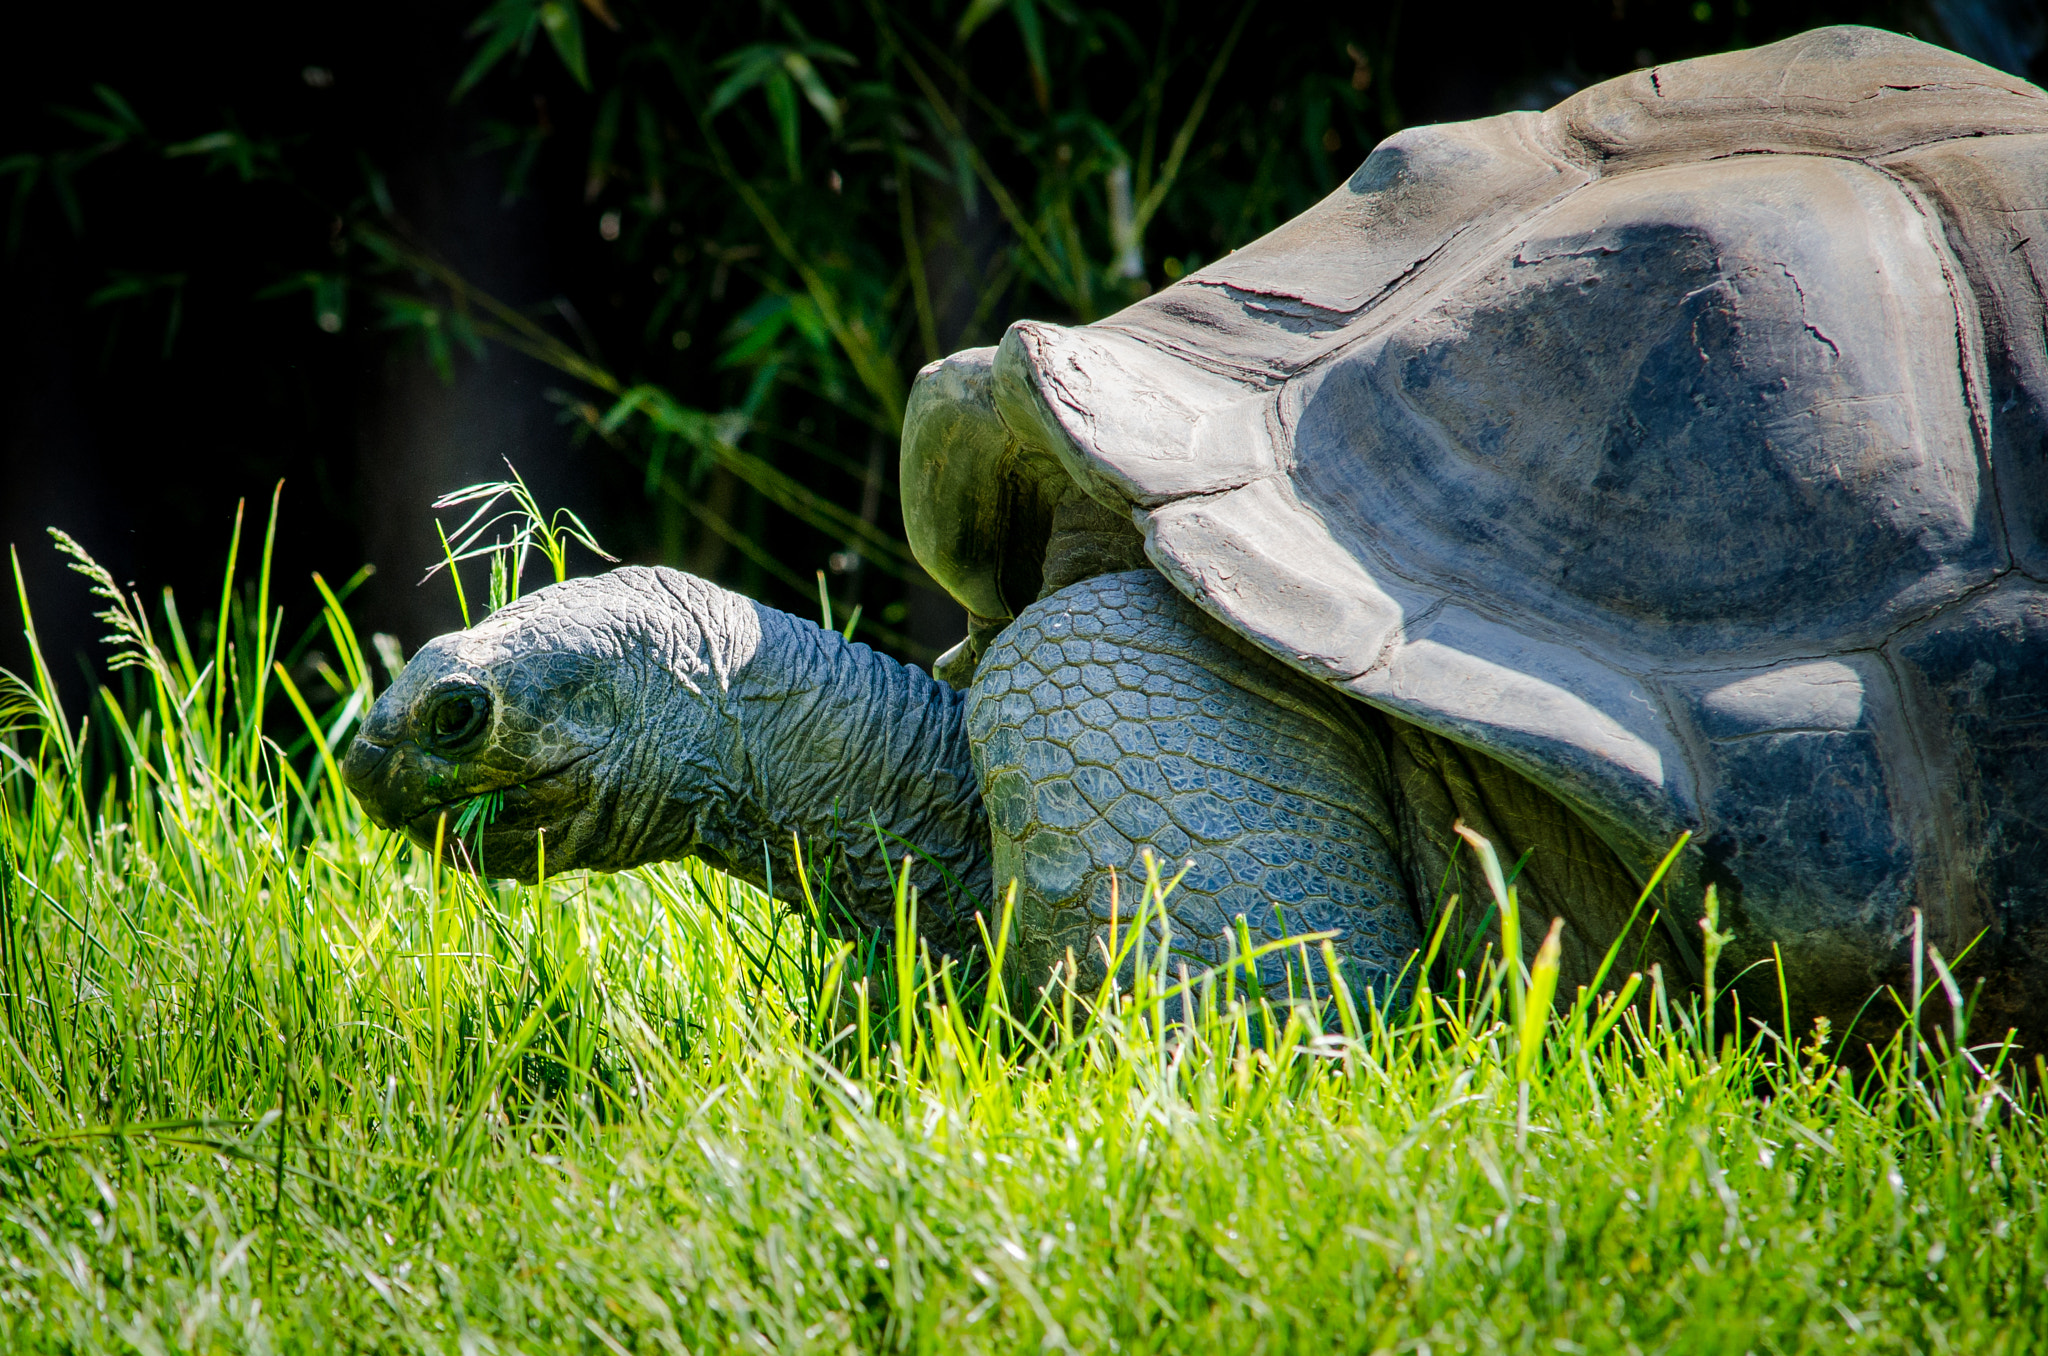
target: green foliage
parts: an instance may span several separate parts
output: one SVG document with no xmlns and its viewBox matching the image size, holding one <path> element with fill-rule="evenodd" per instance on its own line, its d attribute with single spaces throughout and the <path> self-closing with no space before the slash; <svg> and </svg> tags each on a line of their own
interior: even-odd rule
<svg viewBox="0 0 2048 1356">
<path fill-rule="evenodd" d="M 109 282 L 87 298 L 87 306 L 94 307 L 159 295 L 166 295 L 166 316 L 161 354 L 166 360 L 170 357 L 182 317 L 184 289 L 189 276 L 184 273 L 152 274 L 123 270 L 115 270 L 110 273 Z"/>
<path fill-rule="evenodd" d="M 857 63 L 851 55 L 833 46 L 808 42 L 800 46 L 755 44 L 731 53 L 716 64 L 732 72 L 712 93 L 705 111 L 712 118 L 752 88 L 761 89 L 776 124 L 791 182 L 799 182 L 802 174 L 798 122 L 798 92 L 806 99 L 835 135 L 842 130 L 840 102 L 827 88 L 814 63 L 821 60 L 849 66 Z"/>
<path fill-rule="evenodd" d="M 993 341 L 1015 315 L 1081 322 L 1107 314 L 1283 221 L 1324 194 L 1398 118 L 1366 92 L 1390 68 L 1392 35 L 1377 24 L 1292 33 L 1276 73 L 1265 33 L 1254 80 L 1240 64 L 1255 8 L 1242 2 L 1144 10 L 1057 0 L 961 0 L 676 8 L 563 0 L 491 0 L 468 29 L 472 47 L 449 98 L 475 112 L 477 153 L 502 155 L 506 199 L 538 194 L 578 230 L 586 284 L 574 299 L 489 296 L 414 231 L 375 164 L 350 149 L 222 121 L 160 136 L 110 87 L 63 115 L 81 145 L 0 160 L 20 202 L 47 185 L 79 223 L 78 176 L 117 155 L 196 167 L 310 204 L 319 249 L 257 293 L 261 299 L 307 293 L 315 326 L 339 334 L 354 314 L 416 346 L 445 380 L 501 344 L 553 366 L 564 386 L 549 394 L 576 435 L 615 449 L 638 476 L 662 551 L 708 568 L 736 553 L 740 587 L 786 586 L 798 607 L 828 559 L 843 608 L 861 599 L 886 619 L 873 590 L 928 582 L 902 539 L 891 451 L 915 371 L 952 348 Z M 175 337 L 185 290 L 182 279 L 113 271 L 94 300 Z M 932 658 L 899 633 L 870 623 L 869 635 L 913 657 Z M 330 170 L 361 160 L 353 182 Z"/>
<path fill-rule="evenodd" d="M 1411 1006 L 1314 986 L 1334 958 L 1315 937 L 1276 944 L 1299 958 L 1286 993 L 1250 985 L 1248 966 L 1189 973 L 1164 922 L 1174 882 L 1151 876 L 1094 992 L 1012 993 L 1000 963 L 1013 906 L 986 922 L 987 986 L 969 991 L 913 945 L 916 899 L 900 892 L 894 946 L 858 950 L 829 940 L 830 881 L 808 874 L 798 914 L 692 864 L 504 887 L 447 869 L 464 827 L 423 851 L 369 824 L 339 786 L 333 761 L 376 686 L 340 595 L 324 588 L 319 660 L 267 611 L 267 549 L 211 638 L 188 631 L 170 597 L 151 609 L 64 541 L 103 604 L 116 673 L 87 720 L 67 720 L 29 628 L 32 664 L 0 697 L 0 1345 L 11 1351 L 1129 1350 L 2024 1351 L 2048 1328 L 2048 1107 L 2002 1046 L 1970 1047 L 1954 968 L 1923 950 L 1902 1032 L 1852 1076 L 1822 1028 L 1793 1048 L 1767 1019 L 1713 1035 L 1705 1009 L 1658 976 L 1555 1005 L 1556 947 L 1519 963 L 1520 902 L 1489 844 L 1472 841 L 1498 922 L 1471 970 L 1429 965 Z"/>
<path fill-rule="evenodd" d="M 789 429 L 825 423 L 839 439 L 894 439 L 915 369 L 953 346 L 989 340 L 1020 311 L 1085 322 L 1134 299 L 1198 261 L 1180 256 L 1164 274 L 1148 262 L 1150 234 L 1191 182 L 1238 199 L 1218 252 L 1266 228 L 1329 186 L 1322 162 L 1284 193 L 1195 168 L 1256 146 L 1260 113 L 1234 102 L 1220 127 L 1210 114 L 1252 9 L 1227 11 L 1217 32 L 1161 10 L 1146 36 L 1112 8 L 975 0 L 950 21 L 952 44 L 937 44 L 917 7 L 871 4 L 803 12 L 776 5 L 686 19 L 649 10 L 622 10 L 616 39 L 586 85 L 593 87 L 585 192 L 593 219 L 626 271 L 649 282 L 635 376 L 604 366 L 590 349 L 499 323 L 478 330 L 543 359 L 610 402 L 562 400 L 586 429 L 638 460 L 661 513 L 684 516 L 796 591 L 806 574 L 712 507 L 700 487 L 713 471 L 738 477 L 753 497 L 817 530 L 850 564 L 916 582 L 924 578 L 893 522 L 894 489 L 871 463 L 858 492 L 817 489 L 843 467 L 828 451 L 813 470 L 790 467 L 834 440 L 789 437 Z M 457 95 L 510 72 L 539 10 L 522 0 L 504 0 L 479 20 L 480 49 Z M 1005 27 L 1022 43 L 1029 82 L 982 79 Z M 433 270 L 451 305 L 419 304 L 433 318 L 483 299 L 464 280 Z M 708 329 L 721 340 L 680 365 L 672 355 Z M 421 261 L 398 243 L 371 246 L 421 272 Z M 1277 140 L 1261 158 L 1265 175 L 1288 159 Z M 723 410 L 703 402 L 707 385 L 727 392 Z M 1359 91 L 1332 84 L 1362 111 Z"/>
<path fill-rule="evenodd" d="M 549 514 L 542 510 L 518 470 L 507 462 L 512 480 L 479 483 L 445 494 L 433 503 L 435 509 L 477 505 L 451 538 L 443 528 L 444 560 L 429 571 L 427 578 L 447 567 L 460 595 L 459 565 L 462 561 L 486 556 L 491 563 L 489 611 L 494 612 L 520 595 L 524 567 L 529 551 L 538 550 L 551 568 L 554 583 L 567 578 L 567 550 L 572 541 L 607 562 L 617 560 L 601 548 L 579 515 L 564 507 Z M 465 625 L 469 624 L 467 604 L 462 600 Z M 497 507 L 510 499 L 510 508 Z"/>
<path fill-rule="evenodd" d="M 576 5 L 566 0 L 497 0 L 471 25 L 470 36 L 482 39 L 478 50 L 456 84 L 451 98 L 459 99 L 510 55 L 525 56 L 532 46 L 535 33 L 544 32 L 566 70 L 586 89 L 591 85 L 584 53 L 583 29 Z M 601 3 L 588 6 L 601 18 L 609 18 Z"/>
</svg>

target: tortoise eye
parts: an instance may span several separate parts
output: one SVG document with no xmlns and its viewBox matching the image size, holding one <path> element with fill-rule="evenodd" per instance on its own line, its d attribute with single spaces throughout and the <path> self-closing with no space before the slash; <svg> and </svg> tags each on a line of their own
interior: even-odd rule
<svg viewBox="0 0 2048 1356">
<path fill-rule="evenodd" d="M 490 697 L 483 689 L 472 686 L 462 686 L 449 689 L 435 697 L 425 716 L 425 736 L 428 743 L 440 749 L 452 749 L 468 743 L 481 734 L 488 722 L 490 711 Z"/>
</svg>

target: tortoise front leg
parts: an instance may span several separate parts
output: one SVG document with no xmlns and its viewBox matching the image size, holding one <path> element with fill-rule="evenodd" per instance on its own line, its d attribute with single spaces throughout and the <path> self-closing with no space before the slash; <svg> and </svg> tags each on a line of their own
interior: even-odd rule
<svg viewBox="0 0 2048 1356">
<path fill-rule="evenodd" d="M 1153 570 L 1083 579 L 1027 607 L 989 649 L 968 696 L 968 731 L 992 828 L 995 888 L 1018 881 L 1019 901 L 1009 955 L 1012 982 L 1037 988 L 1070 951 L 1085 993 L 1101 982 L 1115 876 L 1121 930 L 1135 918 L 1145 877 L 1141 853 L 1150 848 L 1166 876 L 1192 863 L 1168 901 L 1173 947 L 1195 970 L 1228 960 L 1241 915 L 1254 942 L 1328 929 L 1359 1001 L 1368 985 L 1386 995 L 1419 943 L 1411 892 L 1398 858 L 1385 754 L 1342 697 L 1325 692 L 1222 630 Z M 1260 963 L 1262 984 L 1285 985 L 1286 958 L 1275 954 Z"/>
</svg>

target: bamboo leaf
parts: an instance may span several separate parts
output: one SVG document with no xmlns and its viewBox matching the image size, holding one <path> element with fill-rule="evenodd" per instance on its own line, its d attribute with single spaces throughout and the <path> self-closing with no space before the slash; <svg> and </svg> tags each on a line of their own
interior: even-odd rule
<svg viewBox="0 0 2048 1356">
<path fill-rule="evenodd" d="M 582 88 L 589 90 L 591 86 L 586 64 L 582 24 L 577 8 L 566 0 L 545 0 L 538 12 L 540 25 L 545 32 L 563 65 Z"/>
<path fill-rule="evenodd" d="M 146 130 L 141 120 L 132 107 L 117 91 L 104 84 L 96 84 L 92 87 L 97 98 L 115 114 L 116 118 L 129 134 L 138 137 L 146 136 Z"/>
<path fill-rule="evenodd" d="M 961 17 L 955 29 L 955 43 L 963 43 L 983 24 L 1000 12 L 1009 0 L 971 0 Z"/>
<path fill-rule="evenodd" d="M 1045 54 L 1043 33 L 1035 0 L 1010 0 L 1009 7 L 1025 51 L 1032 79 L 1035 97 L 1041 109 L 1050 109 L 1050 83 Z"/>
<path fill-rule="evenodd" d="M 801 177 L 797 92 L 787 72 L 778 65 L 765 74 L 762 81 L 762 89 L 777 129 L 790 182 L 798 182 Z"/>
<path fill-rule="evenodd" d="M 806 98 L 836 135 L 841 129 L 842 117 L 839 103 L 826 86 L 813 63 L 802 52 L 790 51 L 783 57 L 783 64 Z"/>
<path fill-rule="evenodd" d="M 732 53 L 717 63 L 720 68 L 732 68 L 733 73 L 714 90 L 706 106 L 707 115 L 714 116 L 732 104 L 742 95 L 759 84 L 778 65 L 781 49 L 769 46 L 752 46 Z"/>
<path fill-rule="evenodd" d="M 483 36 L 485 40 L 457 81 L 449 97 L 450 103 L 458 102 L 515 49 L 523 56 L 530 46 L 534 32 L 541 25 L 541 15 L 533 0 L 498 0 L 471 25 L 467 35 L 473 37 Z"/>
</svg>

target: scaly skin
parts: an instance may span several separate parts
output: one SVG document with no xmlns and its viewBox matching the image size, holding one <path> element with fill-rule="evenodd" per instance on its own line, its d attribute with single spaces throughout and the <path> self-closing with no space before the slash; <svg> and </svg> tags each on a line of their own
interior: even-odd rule
<svg viewBox="0 0 2048 1356">
<path fill-rule="evenodd" d="M 923 927 L 939 949 L 955 950 L 974 934 L 969 901 L 989 896 L 989 837 L 961 720 L 962 696 L 924 674 L 806 622 L 673 570 L 630 567 L 548 588 L 508 605 L 474 628 L 429 642 L 376 704 L 346 756 L 344 778 L 374 820 L 431 847 L 443 813 L 452 832 L 459 807 L 485 792 L 504 792 L 504 810 L 482 834 L 476 866 L 492 875 L 534 879 L 544 829 L 546 870 L 613 869 L 694 856 L 762 886 L 789 904 L 801 899 L 791 841 L 831 853 L 835 894 L 854 911 L 853 928 L 886 933 L 893 919 L 892 862 L 913 845 Z"/>
<path fill-rule="evenodd" d="M 1242 916 L 1255 943 L 1330 929 L 1354 993 L 1370 986 L 1385 995 L 1419 943 L 1411 889 L 1400 864 L 1386 758 L 1356 704 L 1307 682 L 1223 630 L 1151 569 L 1102 575 L 1067 586 L 1026 608 L 990 648 L 970 690 L 967 719 L 994 835 L 995 879 L 1020 881 L 1013 950 L 1020 976 L 1042 977 L 1071 953 L 1087 990 L 1100 980 L 1115 876 L 1120 927 L 1128 935 L 1146 877 L 1141 855 L 1149 848 L 1164 877 L 1188 868 L 1169 900 L 1173 948 L 1195 971 L 1224 962 L 1236 948 L 1236 920 Z M 1289 956 L 1273 953 L 1259 964 L 1263 982 L 1279 985 Z"/>
<path fill-rule="evenodd" d="M 1558 894 L 1575 984 L 1626 919 L 1634 888 L 1623 871 L 1554 799 L 1481 756 L 1389 721 L 1282 666 L 1208 618 L 1153 570 L 1119 570 L 1065 585 L 1027 608 L 994 640 L 967 695 L 853 642 L 676 571 L 632 567 L 547 588 L 423 649 L 376 704 L 344 760 L 344 777 L 374 819 L 430 847 L 475 796 L 502 792 L 503 811 L 452 858 L 493 875 L 534 879 L 544 839 L 546 871 L 613 870 L 692 855 L 798 902 L 793 838 L 830 862 L 835 894 L 851 916 L 825 920 L 845 933 L 885 937 L 893 926 L 893 861 L 914 845 L 920 934 L 938 953 L 971 956 L 978 936 L 972 915 L 1018 880 L 1011 978 L 1037 988 L 1071 950 L 1085 984 L 1099 977 L 1114 874 L 1124 920 L 1136 913 L 1147 847 L 1168 875 L 1192 863 L 1169 903 L 1174 947 L 1194 969 L 1228 959 L 1240 914 L 1257 941 L 1329 929 L 1354 991 L 1389 990 L 1419 940 L 1417 923 L 1450 865 L 1438 840 L 1456 815 L 1483 825 L 1506 847 L 1539 849 L 1522 881 L 1525 904 L 1546 916 Z M 1262 963 L 1262 981 L 1279 983 L 1284 957 Z"/>
</svg>

